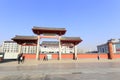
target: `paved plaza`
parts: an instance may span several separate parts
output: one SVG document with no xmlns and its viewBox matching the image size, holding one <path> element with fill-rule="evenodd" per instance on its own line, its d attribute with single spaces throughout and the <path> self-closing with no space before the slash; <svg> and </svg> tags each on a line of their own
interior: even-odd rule
<svg viewBox="0 0 120 80">
<path fill-rule="evenodd" d="M 120 80 L 120 59 L 109 60 L 105 59 L 98 60 L 96 59 L 81 59 L 79 60 L 50 60 L 46 61 L 38 60 L 27 60 L 22 64 L 18 64 L 17 61 L 11 61 L 0 63 L 0 80 Z"/>
</svg>

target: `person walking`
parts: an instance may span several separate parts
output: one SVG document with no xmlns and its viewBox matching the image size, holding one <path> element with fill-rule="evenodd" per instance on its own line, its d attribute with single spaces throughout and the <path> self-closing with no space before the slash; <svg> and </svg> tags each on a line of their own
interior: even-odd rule
<svg viewBox="0 0 120 80">
<path fill-rule="evenodd" d="M 24 53 L 20 53 L 19 55 L 18 53 L 18 64 L 22 63 L 23 57 L 22 58 L 23 54 Z"/>
<path fill-rule="evenodd" d="M 21 54 L 18 54 L 17 61 L 18 59 L 18 64 L 20 64 L 21 58 Z"/>
<path fill-rule="evenodd" d="M 23 54 L 21 57 L 21 63 L 24 63 L 25 57 Z"/>
<path fill-rule="evenodd" d="M 99 61 L 100 58 L 99 54 L 97 58 L 98 58 Z"/>
<path fill-rule="evenodd" d="M 43 60 L 45 61 L 49 60 L 48 59 L 47 55 L 45 55 Z"/>
</svg>

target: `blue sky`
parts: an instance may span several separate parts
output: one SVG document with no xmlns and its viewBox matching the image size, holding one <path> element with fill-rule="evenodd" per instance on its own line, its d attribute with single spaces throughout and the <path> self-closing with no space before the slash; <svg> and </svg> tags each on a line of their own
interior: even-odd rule
<svg viewBox="0 0 120 80">
<path fill-rule="evenodd" d="M 1 43 L 6 40 L 9 40 L 16 35 L 34 35 L 31 29 L 32 29 L 33 26 L 47 27 L 51 27 L 66 28 L 67 31 L 65 35 L 71 37 L 71 36 L 80 37 L 84 41 L 79 44 L 79 47 L 82 49 L 96 50 L 96 46 L 100 44 L 106 43 L 108 39 L 114 38 L 119 39 L 120 33 L 120 0 L 0 0 L 0 43 Z"/>
</svg>

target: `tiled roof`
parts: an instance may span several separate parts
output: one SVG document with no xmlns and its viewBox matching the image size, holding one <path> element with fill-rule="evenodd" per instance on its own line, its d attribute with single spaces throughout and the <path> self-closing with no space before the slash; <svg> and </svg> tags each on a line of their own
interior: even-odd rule
<svg viewBox="0 0 120 80">
<path fill-rule="evenodd" d="M 65 40 L 76 41 L 81 41 L 80 37 L 61 37 L 61 40 Z"/>
<path fill-rule="evenodd" d="M 17 42 L 11 41 L 4 41 L 4 43 L 15 43 Z"/>
<path fill-rule="evenodd" d="M 36 45 L 37 41 L 37 36 L 20 36 L 18 35 L 13 38 L 11 39 L 14 41 L 18 43 L 18 44 L 29 43 L 35 43 Z"/>
<path fill-rule="evenodd" d="M 64 43 L 74 43 L 75 45 L 79 44 L 82 40 L 81 41 L 80 37 L 61 37 L 61 42 Z"/>
<path fill-rule="evenodd" d="M 35 26 L 31 29 L 42 30 L 67 30 L 64 28 L 58 28 L 46 27 L 39 27 Z"/>
<path fill-rule="evenodd" d="M 21 36 L 17 35 L 13 38 L 11 39 L 13 40 L 37 40 L 37 36 Z"/>
<path fill-rule="evenodd" d="M 38 35 L 47 33 L 60 35 L 64 35 L 66 31 L 66 29 L 64 28 L 54 28 L 42 27 L 38 27 L 34 26 L 32 29 L 33 32 Z"/>
</svg>

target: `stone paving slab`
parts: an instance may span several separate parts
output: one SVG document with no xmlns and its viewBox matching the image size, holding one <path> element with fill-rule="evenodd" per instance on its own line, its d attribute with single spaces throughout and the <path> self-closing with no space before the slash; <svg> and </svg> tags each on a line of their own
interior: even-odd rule
<svg viewBox="0 0 120 80">
<path fill-rule="evenodd" d="M 99 60 L 95 59 L 82 59 L 78 60 L 60 60 L 62 61 L 54 60 L 45 61 L 39 60 L 40 61 L 34 60 L 27 60 L 22 64 L 17 64 L 17 61 L 13 61 L 4 63 L 0 63 L 0 80 L 120 80 L 120 59 L 110 60 L 103 59 Z"/>
</svg>

